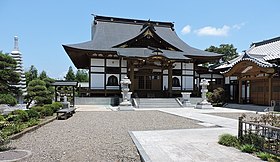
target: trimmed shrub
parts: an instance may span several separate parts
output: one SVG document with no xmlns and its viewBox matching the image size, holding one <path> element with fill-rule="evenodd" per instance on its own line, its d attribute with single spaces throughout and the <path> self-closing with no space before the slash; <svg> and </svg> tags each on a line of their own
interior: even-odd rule
<svg viewBox="0 0 280 162">
<path fill-rule="evenodd" d="M 10 148 L 6 146 L 10 141 L 7 135 L 5 135 L 1 130 L 0 132 L 0 151 L 4 151 L 9 149 Z"/>
<path fill-rule="evenodd" d="M 16 117 L 17 119 L 17 115 L 8 114 L 8 117 L 7 115 L 6 119 L 8 122 L 12 122 L 17 120 Z"/>
<path fill-rule="evenodd" d="M 16 110 L 11 112 L 12 115 L 16 115 L 15 121 L 20 122 L 25 122 L 29 120 L 28 113 L 24 110 Z"/>
<path fill-rule="evenodd" d="M 241 137 L 240 139 L 240 143 L 244 144 L 248 144 L 253 145 L 258 148 L 262 147 L 262 146 L 264 142 L 264 141 L 263 137 L 257 135 L 252 133 L 248 134 L 246 134 Z"/>
<path fill-rule="evenodd" d="M 30 127 L 36 125 L 40 124 L 39 123 L 39 120 L 34 118 L 32 118 L 27 122 L 27 126 Z"/>
<path fill-rule="evenodd" d="M 34 109 L 30 109 L 26 111 L 28 115 L 29 118 L 32 119 L 36 119 L 40 118 L 40 113 L 34 110 Z"/>
<path fill-rule="evenodd" d="M 53 109 L 54 113 L 55 112 L 61 108 L 62 108 L 62 103 L 58 102 L 54 102 L 52 103 Z"/>
<path fill-rule="evenodd" d="M 261 160 L 268 161 L 268 159 L 270 159 L 272 157 L 271 154 L 264 152 L 257 152 L 256 154 Z"/>
<path fill-rule="evenodd" d="M 219 140 L 218 143 L 222 145 L 227 146 L 235 147 L 239 146 L 239 142 L 237 137 L 230 134 L 221 134 L 223 135 L 219 136 Z"/>
<path fill-rule="evenodd" d="M 15 134 L 22 131 L 22 130 L 26 128 L 26 125 L 22 124 L 13 124 L 15 123 L 11 124 L 6 127 L 2 129 L 4 134 L 5 135 L 9 136 L 13 134 Z"/>
<path fill-rule="evenodd" d="M 214 107 L 215 106 L 222 106 L 224 104 L 225 100 L 225 92 L 223 88 L 219 87 L 219 88 L 213 90 L 213 92 L 211 92 L 207 93 L 207 95 L 208 101 L 212 103 Z"/>
<path fill-rule="evenodd" d="M 0 114 L 0 121 L 5 121 L 5 117 L 4 116 Z"/>
<path fill-rule="evenodd" d="M 32 106 L 30 110 L 34 110 L 39 113 L 39 114 L 41 118 L 44 117 L 43 110 L 44 108 L 41 106 L 33 106 L 33 108 Z"/>
<path fill-rule="evenodd" d="M 7 104 L 11 106 L 15 106 L 17 104 L 17 100 L 10 94 L 0 94 L 0 104 Z"/>
<path fill-rule="evenodd" d="M 53 110 L 50 105 L 44 105 L 43 108 L 43 112 L 42 112 L 44 116 L 52 116 L 54 112 L 53 111 Z"/>
<path fill-rule="evenodd" d="M 252 152 L 256 151 L 256 149 L 254 145 L 249 144 L 245 144 L 241 146 L 240 145 L 240 150 L 243 152 L 250 153 L 254 153 Z"/>
</svg>

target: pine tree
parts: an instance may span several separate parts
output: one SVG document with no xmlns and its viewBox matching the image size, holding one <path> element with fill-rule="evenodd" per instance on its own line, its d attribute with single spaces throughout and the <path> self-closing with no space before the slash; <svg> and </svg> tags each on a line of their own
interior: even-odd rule
<svg viewBox="0 0 280 162">
<path fill-rule="evenodd" d="M 75 81 L 75 76 L 72 66 L 70 66 L 66 75 L 65 78 L 66 81 Z"/>
</svg>

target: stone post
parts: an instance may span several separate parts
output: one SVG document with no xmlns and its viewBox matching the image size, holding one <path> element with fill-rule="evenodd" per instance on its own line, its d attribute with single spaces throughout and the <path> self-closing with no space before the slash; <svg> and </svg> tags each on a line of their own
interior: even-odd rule
<svg viewBox="0 0 280 162">
<path fill-rule="evenodd" d="M 182 96 L 182 102 L 184 107 L 191 107 L 190 96 L 191 92 L 181 92 Z"/>
<path fill-rule="evenodd" d="M 208 91 L 207 87 L 209 84 L 207 80 L 206 79 L 202 79 L 200 85 L 202 86 L 201 90 L 202 94 L 202 100 L 199 104 L 198 102 L 195 108 L 200 109 L 213 109 L 213 107 L 207 100 L 206 94 Z"/>
<path fill-rule="evenodd" d="M 131 84 L 130 78 L 129 80 L 127 76 L 125 76 L 124 79 L 122 79 L 120 83 L 121 83 L 122 88 L 122 92 L 123 100 L 120 104 L 118 108 L 118 110 L 123 111 L 132 111 L 134 110 L 132 106 L 131 101 L 130 102 L 132 92 L 129 92 L 129 84 Z"/>
</svg>

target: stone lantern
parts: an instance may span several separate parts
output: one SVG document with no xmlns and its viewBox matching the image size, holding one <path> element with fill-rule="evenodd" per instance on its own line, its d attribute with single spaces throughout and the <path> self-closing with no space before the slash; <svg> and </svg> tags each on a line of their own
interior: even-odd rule
<svg viewBox="0 0 280 162">
<path fill-rule="evenodd" d="M 198 103 L 197 104 L 195 108 L 200 109 L 213 109 L 213 107 L 207 100 L 206 94 L 208 91 L 207 87 L 209 84 L 207 80 L 206 79 L 202 79 L 200 85 L 202 86 L 201 90 L 202 96 L 202 101 Z"/>
<path fill-rule="evenodd" d="M 129 87 L 128 87 L 131 83 L 130 78 L 129 80 L 127 76 L 125 76 L 124 79 L 122 79 L 120 83 L 122 87 L 122 93 L 121 91 L 123 100 L 120 104 L 118 110 L 122 111 L 126 111 L 131 110 L 129 111 L 133 110 L 131 111 L 135 110 L 133 109 L 131 101 L 130 102 L 132 92 L 129 92 Z"/>
</svg>

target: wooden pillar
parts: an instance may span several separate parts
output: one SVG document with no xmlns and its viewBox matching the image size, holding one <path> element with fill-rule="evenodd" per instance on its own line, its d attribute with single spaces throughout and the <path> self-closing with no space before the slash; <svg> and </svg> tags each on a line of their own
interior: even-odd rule
<svg viewBox="0 0 280 162">
<path fill-rule="evenodd" d="M 55 86 L 55 102 L 57 102 L 57 86 Z"/>
<path fill-rule="evenodd" d="M 242 95 L 242 82 L 241 78 L 238 78 L 239 85 L 239 89 L 238 102 L 239 103 L 241 104 L 242 100 L 241 101 Z"/>
<path fill-rule="evenodd" d="M 133 62 L 131 62 L 130 69 L 130 78 L 131 82 L 130 89 L 131 92 L 134 92 L 134 83 L 135 85 L 134 80 L 134 66 Z"/>
<path fill-rule="evenodd" d="M 272 98 L 272 76 L 269 76 L 268 79 L 268 105 L 270 105 Z"/>
<path fill-rule="evenodd" d="M 172 74 L 173 76 L 172 71 L 172 65 L 173 64 L 169 65 L 168 70 L 168 87 L 169 97 L 172 97 Z"/>
<path fill-rule="evenodd" d="M 73 99 L 73 107 L 75 107 L 75 86 L 72 86 Z"/>
</svg>

